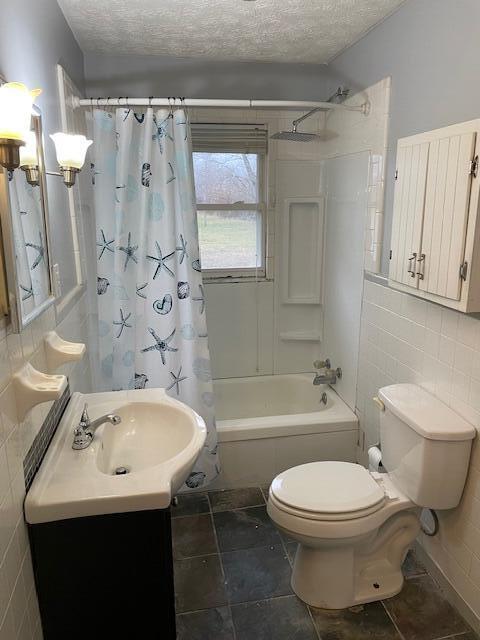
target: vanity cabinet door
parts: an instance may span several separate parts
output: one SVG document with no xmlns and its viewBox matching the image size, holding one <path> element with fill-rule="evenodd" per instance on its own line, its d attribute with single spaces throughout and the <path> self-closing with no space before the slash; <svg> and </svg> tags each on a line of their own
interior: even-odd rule
<svg viewBox="0 0 480 640">
<path fill-rule="evenodd" d="M 426 186 L 429 149 L 429 143 L 402 144 L 400 140 L 397 155 L 397 162 L 392 237 L 390 270 L 389 274 L 390 279 L 416 289 L 419 283 L 419 277 L 417 273 L 417 259 L 421 255 L 422 225 Z"/>
<path fill-rule="evenodd" d="M 471 171 L 471 162 L 474 154 L 477 132 L 470 131 L 463 133 L 440 137 L 430 142 L 423 226 L 423 235 L 420 254 L 417 258 L 416 269 L 420 290 L 445 298 L 459 300 L 461 295 L 462 279 L 460 270 L 464 260 L 472 176 Z"/>
</svg>

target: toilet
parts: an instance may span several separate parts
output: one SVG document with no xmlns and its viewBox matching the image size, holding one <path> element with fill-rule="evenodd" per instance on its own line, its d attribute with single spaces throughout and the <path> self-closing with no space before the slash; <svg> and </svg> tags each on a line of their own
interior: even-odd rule
<svg viewBox="0 0 480 640">
<path fill-rule="evenodd" d="M 459 504 L 466 479 L 472 442 L 476 432 L 473 426 L 436 398 L 420 387 L 412 384 L 395 384 L 380 389 L 376 400 L 380 410 L 380 437 L 383 465 L 387 473 L 369 471 L 359 464 L 333 461 L 309 463 L 288 469 L 277 476 L 271 484 L 267 508 L 269 515 L 281 532 L 298 543 L 291 583 L 294 591 L 306 604 L 327 609 L 340 609 L 393 596 L 401 590 L 403 583 L 401 567 L 407 553 L 420 530 L 420 513 L 422 508 L 437 509 L 452 509 Z"/>
</svg>

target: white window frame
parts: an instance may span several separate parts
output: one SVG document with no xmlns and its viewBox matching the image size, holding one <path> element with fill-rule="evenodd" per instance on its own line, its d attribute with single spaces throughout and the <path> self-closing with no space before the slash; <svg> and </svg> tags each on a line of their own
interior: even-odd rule
<svg viewBox="0 0 480 640">
<path fill-rule="evenodd" d="M 258 211 L 260 215 L 261 232 L 259 242 L 259 247 L 261 254 L 261 263 L 258 267 L 246 268 L 210 269 L 202 267 L 202 272 L 205 280 L 209 281 L 240 280 L 257 280 L 266 278 L 267 228 L 266 185 L 266 176 L 267 158 L 265 154 L 259 153 L 251 154 L 257 156 L 257 186 L 259 198 L 259 202 L 255 203 L 249 203 L 241 202 L 229 204 L 224 203 L 220 204 L 197 204 L 197 216 L 199 211 Z M 233 153 L 228 150 L 223 153 Z M 222 153 L 221 151 L 211 153 Z"/>
</svg>

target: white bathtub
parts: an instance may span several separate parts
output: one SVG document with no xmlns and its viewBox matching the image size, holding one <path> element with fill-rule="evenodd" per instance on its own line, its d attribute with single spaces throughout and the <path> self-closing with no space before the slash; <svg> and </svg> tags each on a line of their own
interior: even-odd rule
<svg viewBox="0 0 480 640">
<path fill-rule="evenodd" d="M 214 381 L 219 449 L 222 472 L 213 486 L 220 488 L 242 487 L 268 483 L 280 472 L 295 465 L 318 460 L 332 460 L 355 461 L 358 422 L 356 416 L 331 388 L 324 386 L 314 387 L 312 383 L 313 375 L 293 374 L 218 380 Z M 327 393 L 327 405 L 320 402 L 323 391 Z"/>
</svg>

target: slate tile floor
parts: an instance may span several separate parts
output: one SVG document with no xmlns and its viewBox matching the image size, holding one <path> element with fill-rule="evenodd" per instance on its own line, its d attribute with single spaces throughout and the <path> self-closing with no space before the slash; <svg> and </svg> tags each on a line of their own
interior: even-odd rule
<svg viewBox="0 0 480 640">
<path fill-rule="evenodd" d="M 390 599 L 341 611 L 329 611 L 308 607 L 293 594 L 289 583 L 296 544 L 280 535 L 266 513 L 266 489 L 254 488 L 181 495 L 177 506 L 172 508 L 172 522 L 178 640 L 454 640 L 479 640 L 445 599 L 438 587 L 411 553 L 404 564 L 406 582 L 401 594 Z"/>
</svg>

